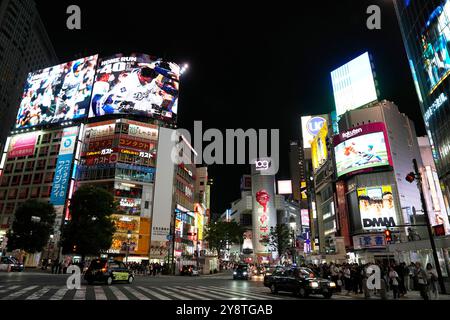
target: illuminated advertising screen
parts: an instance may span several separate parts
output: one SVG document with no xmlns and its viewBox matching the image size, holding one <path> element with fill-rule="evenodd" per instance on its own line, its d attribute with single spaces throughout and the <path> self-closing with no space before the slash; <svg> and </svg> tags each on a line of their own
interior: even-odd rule
<svg viewBox="0 0 450 320">
<path fill-rule="evenodd" d="M 17 135 L 12 137 L 9 146 L 8 154 L 8 158 L 12 158 L 28 156 L 33 155 L 34 153 L 36 143 L 38 134 L 35 132 L 29 133 Z"/>
<path fill-rule="evenodd" d="M 436 7 L 429 17 L 422 32 L 421 40 L 422 53 L 421 51 L 423 72 L 429 91 L 430 95 L 436 88 L 450 73 L 450 56 L 449 52 L 450 28 L 450 1 L 444 1 L 442 5 Z"/>
<path fill-rule="evenodd" d="M 33 72 L 28 74 L 21 102 L 17 116 L 15 128 L 23 128 L 36 126 L 73 120 L 86 117 L 88 114 L 89 106 L 97 61 L 97 55 L 95 55 Z"/>
<path fill-rule="evenodd" d="M 359 188 L 357 190 L 358 200 L 362 226 L 364 230 L 370 230 L 393 227 L 397 226 L 397 216 L 394 203 L 394 199 L 391 186 L 375 186 L 377 187 Z"/>
<path fill-rule="evenodd" d="M 325 122 L 329 122 L 329 117 L 326 113 L 322 115 L 312 116 L 305 116 L 301 117 L 302 134 L 303 140 L 303 149 L 307 149 L 311 148 L 311 144 L 317 134 L 322 127 Z"/>
<path fill-rule="evenodd" d="M 179 66 L 173 63 L 164 61 L 151 56 L 142 54 L 130 56 L 124 56 L 119 54 L 113 57 L 103 59 L 99 64 L 96 76 L 96 80 L 93 88 L 91 106 L 89 113 L 89 117 L 96 117 L 111 114 L 129 114 L 157 118 L 165 120 L 174 120 L 177 113 L 177 105 L 179 85 L 179 78 L 180 70 Z"/>
<path fill-rule="evenodd" d="M 313 170 L 315 171 L 321 167 L 326 161 L 328 157 L 327 141 L 328 131 L 328 126 L 326 121 L 320 130 L 314 138 L 313 142 L 311 144 L 311 153 Z"/>
<path fill-rule="evenodd" d="M 339 117 L 347 111 L 355 109 L 378 99 L 377 92 L 373 75 L 369 54 L 368 51 L 337 69 L 331 72 L 331 77 L 335 102 L 337 117 Z"/>
<path fill-rule="evenodd" d="M 356 127 L 346 132 L 341 133 L 334 137 L 336 168 L 338 177 L 352 173 L 352 174 L 359 173 L 366 171 L 370 171 L 377 167 L 392 166 L 392 162 L 388 140 L 384 123 L 372 123 L 362 126 Z"/>
<path fill-rule="evenodd" d="M 278 193 L 279 195 L 286 194 L 292 194 L 292 181 L 290 180 L 279 180 L 278 183 Z"/>
<path fill-rule="evenodd" d="M 303 227 L 309 227 L 310 225 L 309 210 L 307 209 L 301 209 L 301 223 Z"/>
</svg>

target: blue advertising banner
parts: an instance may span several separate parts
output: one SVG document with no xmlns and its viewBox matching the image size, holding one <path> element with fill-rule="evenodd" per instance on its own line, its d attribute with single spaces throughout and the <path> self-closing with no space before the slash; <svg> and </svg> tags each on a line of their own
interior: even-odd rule
<svg viewBox="0 0 450 320">
<path fill-rule="evenodd" d="M 70 179 L 70 173 L 72 158 L 72 154 L 65 154 L 58 157 L 56 169 L 53 183 L 50 201 L 53 205 L 64 205 L 66 197 L 69 179 Z"/>
<path fill-rule="evenodd" d="M 76 142 L 76 138 L 78 134 L 78 127 L 71 127 L 64 129 L 55 172 L 50 199 L 50 203 L 56 206 L 59 205 L 64 205 L 66 199 L 67 191 L 71 177 L 71 166 Z"/>
</svg>

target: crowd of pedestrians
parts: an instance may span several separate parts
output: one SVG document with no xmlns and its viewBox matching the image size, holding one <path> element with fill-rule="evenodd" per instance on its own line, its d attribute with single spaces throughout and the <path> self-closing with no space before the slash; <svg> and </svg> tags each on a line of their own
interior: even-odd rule
<svg viewBox="0 0 450 320">
<path fill-rule="evenodd" d="M 312 264 L 302 266 L 312 269 L 317 276 L 331 280 L 335 282 L 337 286 L 337 290 L 347 295 L 354 294 L 354 295 L 361 294 L 368 298 L 371 294 L 378 295 L 383 299 L 387 297 L 386 293 L 391 290 L 395 300 L 406 295 L 411 291 L 419 291 L 421 296 L 424 300 L 435 299 L 439 299 L 439 289 L 437 272 L 429 262 L 424 269 L 420 262 L 412 263 L 408 265 L 404 262 L 400 263 L 393 262 L 390 264 L 375 264 L 371 263 L 365 264 L 350 263 L 336 264 L 332 263 L 328 264 L 326 263 L 318 265 Z M 373 284 L 374 290 L 367 286 L 368 280 L 372 273 L 376 272 L 374 266 L 378 267 L 380 272 L 380 287 L 376 288 L 375 278 L 370 279 Z"/>
</svg>

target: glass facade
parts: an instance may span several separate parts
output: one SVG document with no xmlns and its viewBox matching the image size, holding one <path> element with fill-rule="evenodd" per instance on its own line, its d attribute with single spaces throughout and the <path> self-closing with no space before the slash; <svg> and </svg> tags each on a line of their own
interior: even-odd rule
<svg viewBox="0 0 450 320">
<path fill-rule="evenodd" d="M 449 200 L 450 180 L 450 105 L 449 97 L 450 89 L 450 0 L 396 0 L 394 2 L 401 29 L 410 66 L 421 107 L 426 128 L 432 147 L 433 155 L 445 195 Z"/>
</svg>

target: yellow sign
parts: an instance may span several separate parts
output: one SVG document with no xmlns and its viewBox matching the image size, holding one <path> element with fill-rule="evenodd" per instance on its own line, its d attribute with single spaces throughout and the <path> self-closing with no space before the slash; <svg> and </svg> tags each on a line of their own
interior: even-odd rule
<svg viewBox="0 0 450 320">
<path fill-rule="evenodd" d="M 319 168 L 324 164 L 328 157 L 328 153 L 327 146 L 326 142 L 328 134 L 328 125 L 325 121 L 322 127 L 314 138 L 313 142 L 311 144 L 311 148 L 312 162 L 313 170 L 315 171 Z"/>
</svg>

